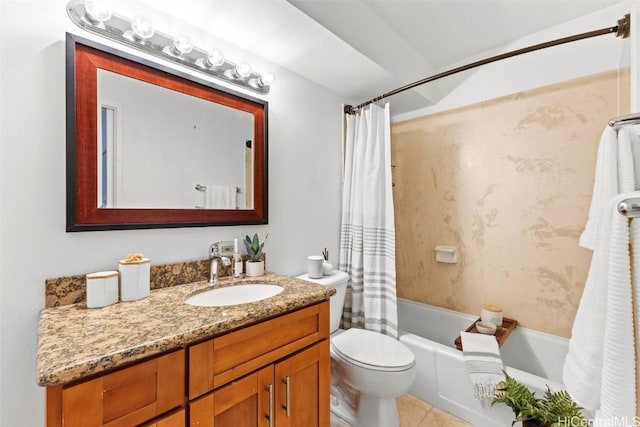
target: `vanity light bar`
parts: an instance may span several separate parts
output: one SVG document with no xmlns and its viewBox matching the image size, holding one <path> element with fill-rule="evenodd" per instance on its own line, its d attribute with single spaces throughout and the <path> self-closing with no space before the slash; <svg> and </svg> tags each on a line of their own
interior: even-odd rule
<svg viewBox="0 0 640 427">
<path fill-rule="evenodd" d="M 261 74 L 252 71 L 248 64 L 236 64 L 226 59 L 218 49 L 213 49 L 209 52 L 191 44 L 190 40 L 184 36 L 173 37 L 155 30 L 151 25 L 150 21 L 140 17 L 129 19 L 108 10 L 102 1 L 88 0 L 72 0 L 67 3 L 67 13 L 71 20 L 78 26 L 83 29 L 106 38 L 166 60 L 175 63 L 228 82 L 260 94 L 268 94 L 273 80 L 273 74 L 269 73 Z"/>
</svg>

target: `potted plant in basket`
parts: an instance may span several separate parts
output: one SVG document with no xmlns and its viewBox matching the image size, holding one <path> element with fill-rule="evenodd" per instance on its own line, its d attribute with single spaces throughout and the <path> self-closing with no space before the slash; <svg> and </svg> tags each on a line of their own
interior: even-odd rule
<svg viewBox="0 0 640 427">
<path fill-rule="evenodd" d="M 583 416 L 580 407 L 573 401 L 568 393 L 564 390 L 552 392 L 547 385 L 547 390 L 541 399 L 536 398 L 534 393 L 505 372 L 505 380 L 498 384 L 495 395 L 491 404 L 502 403 L 508 406 L 513 410 L 515 417 L 512 425 L 521 420 L 523 427 L 532 427 L 536 426 L 551 427 L 570 425 L 582 426 L 587 425 L 587 421 Z"/>
<path fill-rule="evenodd" d="M 258 235 L 256 232 L 252 238 L 248 235 L 245 236 L 244 243 L 247 250 L 250 260 L 246 262 L 246 276 L 253 277 L 262 276 L 264 273 L 264 260 L 261 259 L 263 247 L 268 234 L 261 243 Z"/>
</svg>

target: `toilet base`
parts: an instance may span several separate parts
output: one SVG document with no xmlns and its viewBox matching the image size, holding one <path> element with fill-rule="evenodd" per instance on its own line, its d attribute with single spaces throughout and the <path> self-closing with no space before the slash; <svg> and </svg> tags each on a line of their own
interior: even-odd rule
<svg viewBox="0 0 640 427">
<path fill-rule="evenodd" d="M 356 427 L 399 427 L 400 423 L 396 401 L 395 397 L 385 398 L 378 396 L 361 393 L 356 415 Z"/>
<path fill-rule="evenodd" d="M 345 398 L 344 392 L 340 389 L 334 386 L 332 387 L 331 400 L 331 416 L 332 420 L 331 427 L 342 427 L 354 427 L 356 420 L 355 411 L 353 405 L 348 401 Z M 340 421 L 338 424 L 338 422 L 334 423 L 334 418 Z"/>
</svg>

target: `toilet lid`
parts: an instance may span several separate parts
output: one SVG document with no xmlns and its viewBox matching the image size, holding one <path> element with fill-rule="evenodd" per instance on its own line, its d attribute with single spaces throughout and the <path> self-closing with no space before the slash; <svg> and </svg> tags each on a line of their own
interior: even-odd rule
<svg viewBox="0 0 640 427">
<path fill-rule="evenodd" d="M 335 352 L 341 357 L 357 365 L 363 365 L 369 368 L 379 370 L 392 370 L 397 371 L 407 369 L 414 365 L 415 361 L 414 355 L 405 345 L 393 338 L 373 331 L 355 328 L 351 328 L 331 339 L 332 345 Z"/>
</svg>

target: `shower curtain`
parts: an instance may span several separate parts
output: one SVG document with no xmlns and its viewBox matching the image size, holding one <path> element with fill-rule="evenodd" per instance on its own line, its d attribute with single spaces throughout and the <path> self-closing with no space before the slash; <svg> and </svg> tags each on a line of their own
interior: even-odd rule
<svg viewBox="0 0 640 427">
<path fill-rule="evenodd" d="M 388 103 L 382 106 L 371 104 L 357 114 L 345 116 L 346 129 L 345 166 L 342 200 L 342 215 L 339 268 L 350 275 L 343 315 L 343 327 L 361 327 L 397 337 L 397 325 L 394 212 L 392 193 L 390 147 L 390 112 Z"/>
</svg>

